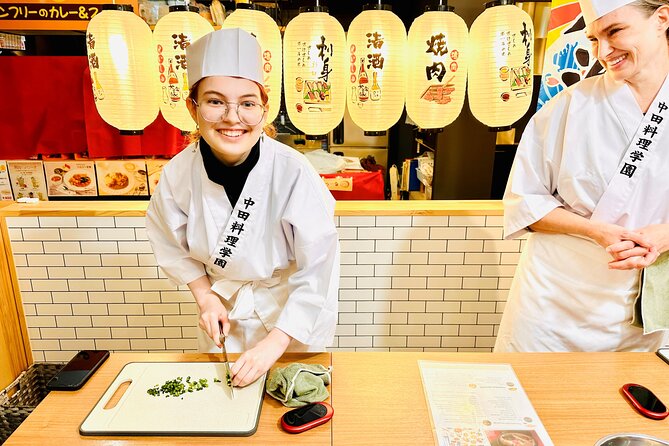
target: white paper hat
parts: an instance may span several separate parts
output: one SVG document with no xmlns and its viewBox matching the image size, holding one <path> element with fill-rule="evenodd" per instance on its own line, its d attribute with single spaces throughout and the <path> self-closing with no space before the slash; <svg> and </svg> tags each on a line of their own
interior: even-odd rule
<svg viewBox="0 0 669 446">
<path fill-rule="evenodd" d="M 586 26 L 612 11 L 633 2 L 635 0 L 579 0 L 580 5 Z"/>
<path fill-rule="evenodd" d="M 230 76 L 239 77 L 251 80 L 263 85 L 262 55 L 260 46 L 256 38 L 247 32 L 239 28 L 230 28 L 210 32 L 188 46 L 186 50 L 187 67 L 189 88 L 202 78 L 210 76 Z"/>
</svg>

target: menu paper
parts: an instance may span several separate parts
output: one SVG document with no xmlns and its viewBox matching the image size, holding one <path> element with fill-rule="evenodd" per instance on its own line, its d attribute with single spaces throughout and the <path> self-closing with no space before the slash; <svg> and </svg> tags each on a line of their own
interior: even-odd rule
<svg viewBox="0 0 669 446">
<path fill-rule="evenodd" d="M 7 163 L 13 191 L 16 200 L 26 197 L 31 198 L 37 198 L 41 201 L 48 201 L 42 161 L 8 161 Z"/>
<path fill-rule="evenodd" d="M 100 196 L 148 196 L 148 190 L 146 168 L 145 160 L 114 160 L 106 161 L 96 161 L 97 180 Z"/>
<path fill-rule="evenodd" d="M 97 196 L 97 190 L 95 178 L 95 171 L 93 161 L 82 161 L 68 160 L 66 161 L 44 161 L 44 168 L 47 180 L 49 196 Z"/>
<path fill-rule="evenodd" d="M 13 200 L 11 188 L 11 184 L 8 173 L 6 161 L 0 161 L 0 201 L 9 201 Z"/>
<path fill-rule="evenodd" d="M 155 193 L 160 177 L 163 168 L 169 160 L 165 159 L 146 159 L 146 165 L 148 177 L 149 192 L 152 196 Z"/>
<path fill-rule="evenodd" d="M 430 361 L 419 361 L 419 366 L 431 416 L 431 420 L 438 446 L 553 446 L 552 442 L 513 370 L 510 364 L 455 363 Z"/>
</svg>

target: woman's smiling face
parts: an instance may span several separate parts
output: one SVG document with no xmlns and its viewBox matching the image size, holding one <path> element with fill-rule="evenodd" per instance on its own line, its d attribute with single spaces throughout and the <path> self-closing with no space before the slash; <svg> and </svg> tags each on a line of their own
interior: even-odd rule
<svg viewBox="0 0 669 446">
<path fill-rule="evenodd" d="M 242 163 L 247 157 L 253 147 L 259 139 L 265 124 L 266 113 L 262 114 L 260 121 L 255 125 L 248 125 L 239 118 L 238 110 L 242 108 L 253 109 L 257 106 L 264 106 L 259 85 L 248 79 L 226 76 L 211 76 L 202 79 L 197 86 L 197 93 L 194 104 L 191 100 L 187 101 L 189 112 L 199 127 L 200 134 L 210 146 L 215 156 L 226 165 L 236 165 Z M 210 122 L 211 118 L 206 111 L 213 109 L 225 110 L 225 103 L 230 103 L 228 113 L 221 112 L 215 115 L 223 117 L 219 121 Z M 204 119 L 203 114 L 208 118 Z"/>
<path fill-rule="evenodd" d="M 666 57 L 667 51 L 667 7 L 661 7 L 649 16 L 646 11 L 635 5 L 628 5 L 617 9 L 605 15 L 588 26 L 587 35 L 593 46 L 593 53 L 614 79 L 634 83 L 635 80 L 648 76 L 648 71 L 654 69 L 657 56 Z"/>
</svg>

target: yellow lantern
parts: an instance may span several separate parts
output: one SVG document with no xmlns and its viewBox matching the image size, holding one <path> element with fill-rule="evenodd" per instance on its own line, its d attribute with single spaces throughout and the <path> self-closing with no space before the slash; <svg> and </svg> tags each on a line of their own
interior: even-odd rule
<svg viewBox="0 0 669 446">
<path fill-rule="evenodd" d="M 91 19 L 87 28 L 86 43 L 93 90 L 97 110 L 103 119 L 111 125 L 121 130 L 121 134 L 140 134 L 144 128 L 154 121 L 159 111 L 159 91 L 155 70 L 151 30 L 144 21 L 132 12 L 132 7 L 128 5 L 103 5 L 103 11 Z"/>
<path fill-rule="evenodd" d="M 533 84 L 533 68 L 534 30 L 532 18 L 524 11 L 513 4 L 513 0 L 497 0 L 486 4 L 486 9 L 473 23 L 470 31 L 471 59 L 468 78 L 469 100 L 472 112 L 477 119 L 492 128 L 504 129 L 508 128 L 525 114 L 531 104 Z"/>
<path fill-rule="evenodd" d="M 464 101 L 467 79 L 468 33 L 467 24 L 446 5 L 439 5 L 436 10 L 427 11 L 413 21 L 408 34 L 409 66 L 407 76 L 408 80 L 406 104 L 407 114 L 420 128 L 427 129 L 444 127 L 454 121 L 461 112 Z"/>
<path fill-rule="evenodd" d="M 299 129 L 309 135 L 323 135 L 335 128 L 343 119 L 346 102 L 346 82 L 347 72 L 346 39 L 343 28 L 338 21 L 327 13 L 327 8 L 318 5 L 310 12 L 302 12 L 290 21 L 284 32 L 284 90 L 286 106 L 290 120 Z"/>
<path fill-rule="evenodd" d="M 365 6 L 363 12 L 354 18 L 349 27 L 347 39 L 349 62 L 349 75 L 347 93 L 347 106 L 352 120 L 366 132 L 383 132 L 398 121 L 403 111 L 406 91 L 406 31 L 403 23 L 391 10 L 390 5 L 374 4 Z"/>
<path fill-rule="evenodd" d="M 269 97 L 269 109 L 267 113 L 267 122 L 272 123 L 278 114 L 281 98 L 282 66 L 282 44 L 280 31 L 276 23 L 268 14 L 256 8 L 261 8 L 250 4 L 237 4 L 237 9 L 226 18 L 223 24 L 223 28 L 240 28 L 254 35 L 257 39 L 261 47 L 263 55 L 264 86 Z"/>
<path fill-rule="evenodd" d="M 196 125 L 189 113 L 185 102 L 189 94 L 186 59 L 186 48 L 194 41 L 213 30 L 212 24 L 195 12 L 198 8 L 182 6 L 170 6 L 169 13 L 161 18 L 155 26 L 153 35 L 154 43 L 154 76 L 158 76 L 160 85 L 160 110 L 166 121 L 181 130 L 190 132 L 195 130 Z"/>
</svg>

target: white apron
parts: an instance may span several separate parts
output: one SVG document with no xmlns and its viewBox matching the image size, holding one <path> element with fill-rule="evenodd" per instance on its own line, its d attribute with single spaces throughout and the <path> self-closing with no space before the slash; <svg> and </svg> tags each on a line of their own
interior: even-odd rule
<svg viewBox="0 0 669 446">
<path fill-rule="evenodd" d="M 262 138 L 259 160 L 250 173 L 235 207 L 231 206 L 223 187 L 208 179 L 197 144 L 189 146 L 171 160 L 163 169 L 157 191 L 152 197 L 147 214 L 147 234 L 159 265 L 168 277 L 181 286 L 206 274 L 230 315 L 231 329 L 226 345 L 230 352 L 240 352 L 252 347 L 276 326 L 294 339 L 288 349 L 298 351 L 313 348 L 321 349 L 332 342 L 336 323 L 339 273 L 339 253 L 336 229 L 334 223 L 334 200 L 322 181 L 303 156 L 291 148 L 267 138 Z M 202 352 L 220 351 L 200 329 L 199 347 Z"/>
<path fill-rule="evenodd" d="M 505 195 L 505 232 L 508 239 L 527 232 L 526 228 L 559 206 L 584 217 L 618 224 L 631 229 L 669 222 L 669 181 L 664 180 L 669 164 L 669 155 L 663 148 L 669 146 L 669 131 L 654 139 L 652 153 L 637 146 L 640 131 L 645 128 L 654 110 L 669 119 L 669 112 L 659 109 L 657 99 L 647 114 L 646 121 L 628 87 L 603 76 L 584 80 L 555 98 L 534 117 L 518 150 Z M 665 342 L 666 334 L 659 332 L 644 336 L 641 329 L 631 325 L 633 303 L 639 289 L 639 271 L 617 271 L 608 269 L 609 256 L 602 247 L 590 240 L 563 234 L 531 233 L 521 256 L 507 302 L 495 345 L 495 351 L 651 351 Z M 628 183 L 618 178 L 624 170 L 627 176 Z M 638 158 L 637 147 L 643 157 Z"/>
</svg>

